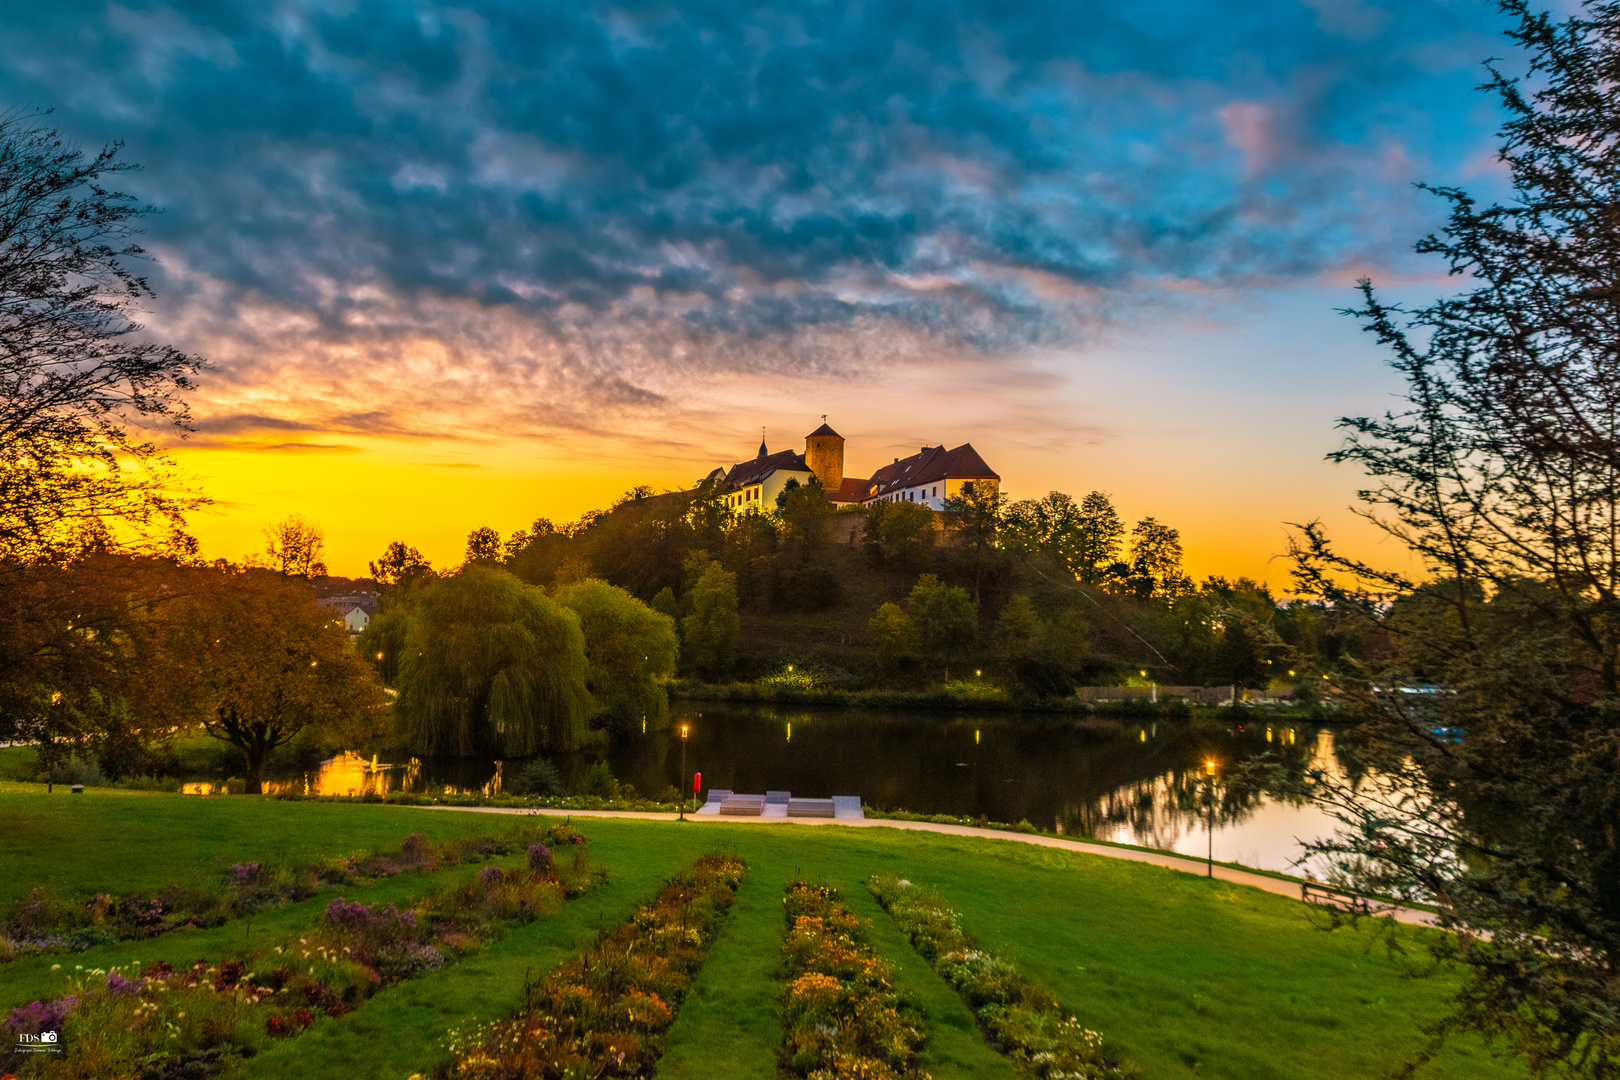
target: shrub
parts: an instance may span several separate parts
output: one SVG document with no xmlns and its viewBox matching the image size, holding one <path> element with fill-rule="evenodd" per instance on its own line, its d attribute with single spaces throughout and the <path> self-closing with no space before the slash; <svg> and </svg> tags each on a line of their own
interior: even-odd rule
<svg viewBox="0 0 1620 1080">
<path fill-rule="evenodd" d="M 620 784 L 612 775 L 609 764 L 604 760 L 596 763 L 587 770 L 580 784 L 580 795 L 595 796 L 606 799 L 616 799 L 619 795 Z"/>
<path fill-rule="evenodd" d="M 542 757 L 536 757 L 515 774 L 511 782 L 506 785 L 506 790 L 513 794 L 522 795 L 560 795 L 565 793 L 565 786 L 559 772 L 551 762 Z"/>
<path fill-rule="evenodd" d="M 868 880 L 868 889 L 910 939 L 914 948 L 974 1010 L 987 1036 L 1022 1076 L 1041 1079 L 1061 1077 L 1076 1080 L 1108 1080 L 1132 1075 L 1109 1058 L 1100 1035 L 1082 1026 L 1049 992 L 1027 980 L 1009 960 L 980 949 L 961 928 L 959 917 L 937 894 L 891 875 L 877 875 Z"/>
<path fill-rule="evenodd" d="M 527 851 L 527 864 L 530 869 L 542 873 L 550 870 L 553 863 L 553 857 L 550 848 L 543 843 L 537 843 L 530 846 Z"/>
<path fill-rule="evenodd" d="M 784 904 L 789 929 L 783 945 L 784 970 L 788 980 L 781 1008 L 783 1036 L 782 1075 L 818 1079 L 823 1077 L 926 1078 L 918 1063 L 923 1023 L 921 1016 L 894 992 L 889 967 L 866 941 L 863 924 L 844 906 L 836 889 L 796 880 L 789 884 Z"/>
</svg>

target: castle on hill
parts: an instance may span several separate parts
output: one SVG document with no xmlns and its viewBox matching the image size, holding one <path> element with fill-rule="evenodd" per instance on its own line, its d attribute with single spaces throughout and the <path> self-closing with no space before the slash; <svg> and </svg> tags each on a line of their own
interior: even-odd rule
<svg viewBox="0 0 1620 1080">
<path fill-rule="evenodd" d="M 793 481 L 802 486 L 815 476 L 827 500 L 838 509 L 857 509 L 881 503 L 904 501 L 920 503 L 936 511 L 943 509 L 944 500 L 984 489 L 998 490 L 1000 478 L 974 449 L 966 443 L 952 449 L 924 446 L 913 456 L 898 458 L 866 479 L 844 476 L 845 440 L 824 421 L 820 427 L 806 436 L 804 452 L 789 449 L 771 454 L 762 438 L 756 458 L 733 465 L 729 471 L 716 468 L 709 478 L 724 483 L 726 505 L 739 511 L 774 508 L 776 497 Z"/>
</svg>

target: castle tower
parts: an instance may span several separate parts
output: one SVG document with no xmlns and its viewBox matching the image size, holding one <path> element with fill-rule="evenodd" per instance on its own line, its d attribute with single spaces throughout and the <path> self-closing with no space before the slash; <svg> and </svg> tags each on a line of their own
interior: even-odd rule
<svg viewBox="0 0 1620 1080">
<path fill-rule="evenodd" d="M 844 449 L 844 439 L 826 423 L 823 415 L 823 424 L 807 436 L 804 454 L 806 468 L 814 474 L 826 492 L 837 492 L 843 483 Z"/>
</svg>

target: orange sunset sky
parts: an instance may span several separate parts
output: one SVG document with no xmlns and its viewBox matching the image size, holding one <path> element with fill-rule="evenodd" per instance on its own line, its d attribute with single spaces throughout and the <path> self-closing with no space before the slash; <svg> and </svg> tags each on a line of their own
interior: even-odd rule
<svg viewBox="0 0 1620 1080">
<path fill-rule="evenodd" d="M 734 374 L 706 385 L 664 387 L 656 404 L 627 404 L 589 421 L 558 416 L 539 400 L 530 415 L 505 387 L 488 402 L 457 400 L 477 420 L 459 431 L 385 436 L 321 423 L 335 408 L 358 407 L 355 390 L 311 377 L 235 393 L 204 376 L 198 415 L 251 411 L 310 418 L 302 425 L 198 434 L 175 456 L 217 503 L 191 520 L 207 555 L 237 559 L 262 548 L 264 525 L 295 512 L 324 527 L 331 573 L 358 577 L 391 540 L 406 540 L 441 567 L 459 562 L 468 531 L 486 524 L 506 535 L 543 515 L 562 524 L 643 482 L 661 490 L 688 486 L 712 469 L 754 455 L 763 425 L 771 449 L 799 448 L 824 411 L 846 440 L 846 472 L 860 476 L 927 443 L 972 442 L 998 471 L 1011 498 L 1104 490 L 1130 522 L 1151 514 L 1181 530 L 1189 573 L 1254 577 L 1289 592 L 1285 522 L 1324 519 L 1349 551 L 1386 563 L 1403 561 L 1399 551 L 1348 511 L 1359 480 L 1355 471 L 1322 460 L 1337 443 L 1336 417 L 1391 407 L 1397 385 L 1353 321 L 1333 312 L 1349 297 L 1348 281 L 1244 303 L 1228 320 L 1183 316 L 1154 329 L 1106 329 L 1089 348 L 1026 353 L 1015 359 L 888 358 L 867 374 L 835 372 L 810 377 Z M 422 362 L 412 396 L 426 413 L 436 406 L 429 384 L 450 383 L 442 395 L 465 395 L 467 361 L 448 364 Z"/>
</svg>

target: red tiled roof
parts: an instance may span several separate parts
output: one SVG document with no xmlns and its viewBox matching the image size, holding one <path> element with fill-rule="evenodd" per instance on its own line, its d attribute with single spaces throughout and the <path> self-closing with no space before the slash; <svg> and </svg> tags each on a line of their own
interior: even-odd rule
<svg viewBox="0 0 1620 1080">
<path fill-rule="evenodd" d="M 791 450 L 787 450 L 734 465 L 725 478 L 728 489 L 735 490 L 761 482 L 772 473 L 780 470 L 808 472 L 802 454 Z"/>
<path fill-rule="evenodd" d="M 825 421 L 819 428 L 809 434 L 806 438 L 813 438 L 823 436 L 831 436 L 841 438 Z"/>
<path fill-rule="evenodd" d="M 837 489 L 824 492 L 826 500 L 833 503 L 853 503 L 861 501 L 869 481 L 855 478 L 844 478 L 841 484 Z"/>
<path fill-rule="evenodd" d="M 942 446 L 926 448 L 918 454 L 898 461 L 877 471 L 866 483 L 862 498 L 873 498 L 895 491 L 947 479 L 1000 479 L 969 443 L 950 450 Z"/>
</svg>

